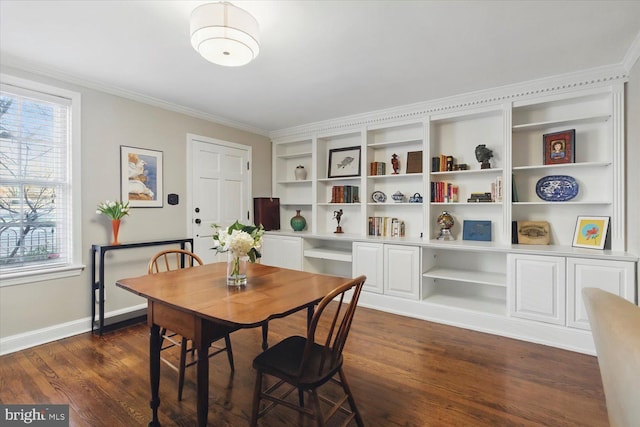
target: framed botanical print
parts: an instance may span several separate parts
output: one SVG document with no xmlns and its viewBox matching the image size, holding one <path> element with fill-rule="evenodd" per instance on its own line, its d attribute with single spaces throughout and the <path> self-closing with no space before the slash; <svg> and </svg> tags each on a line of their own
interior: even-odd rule
<svg viewBox="0 0 640 427">
<path fill-rule="evenodd" d="M 576 247 L 596 249 L 604 249 L 608 231 L 610 218 L 601 216 L 578 216 L 573 240 L 573 246 Z"/>
<path fill-rule="evenodd" d="M 125 202 L 129 202 L 130 207 L 163 207 L 163 152 L 154 150 L 125 146 L 120 146 L 121 186 L 121 199 Z"/>
</svg>

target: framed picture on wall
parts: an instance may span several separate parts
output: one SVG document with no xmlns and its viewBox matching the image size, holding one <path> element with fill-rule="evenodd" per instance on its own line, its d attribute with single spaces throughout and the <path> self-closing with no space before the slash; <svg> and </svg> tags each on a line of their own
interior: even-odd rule
<svg viewBox="0 0 640 427">
<path fill-rule="evenodd" d="M 131 207 L 163 207 L 163 152 L 154 150 L 125 146 L 120 146 L 121 192 L 121 200 L 129 203 Z"/>
<path fill-rule="evenodd" d="M 573 240 L 573 246 L 576 247 L 596 249 L 604 249 L 607 238 L 610 217 L 594 216 L 578 216 Z"/>
<path fill-rule="evenodd" d="M 356 177 L 361 175 L 360 166 L 361 146 L 355 146 L 353 147 L 349 147 L 329 150 L 328 178 L 345 177 Z"/>
<path fill-rule="evenodd" d="M 547 165 L 552 164 L 575 163 L 575 129 L 571 129 L 569 130 L 546 134 L 543 135 L 544 152 L 544 164 Z"/>
</svg>

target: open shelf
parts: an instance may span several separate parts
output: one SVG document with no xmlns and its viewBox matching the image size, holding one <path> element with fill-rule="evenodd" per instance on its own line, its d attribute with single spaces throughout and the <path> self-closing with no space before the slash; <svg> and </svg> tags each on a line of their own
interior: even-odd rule
<svg viewBox="0 0 640 427">
<path fill-rule="evenodd" d="M 463 270 L 447 268 L 443 268 L 435 267 L 423 273 L 423 277 L 439 279 L 451 280 L 476 284 L 482 284 L 491 286 L 506 287 L 506 274 Z"/>
<path fill-rule="evenodd" d="M 304 256 L 310 258 L 315 258 L 347 262 L 352 262 L 352 252 L 349 250 L 343 250 L 332 248 L 315 248 L 311 249 L 304 249 Z"/>
</svg>

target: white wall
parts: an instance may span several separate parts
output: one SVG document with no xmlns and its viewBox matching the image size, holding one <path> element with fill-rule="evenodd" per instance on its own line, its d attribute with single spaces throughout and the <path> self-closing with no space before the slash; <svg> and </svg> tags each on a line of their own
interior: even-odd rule
<svg viewBox="0 0 640 427">
<path fill-rule="evenodd" d="M 114 200 L 119 198 L 119 146 L 124 145 L 164 151 L 164 185 L 165 199 L 163 208 L 132 209 L 130 215 L 124 219 L 120 229 L 120 241 L 125 242 L 187 237 L 186 220 L 186 134 L 190 133 L 252 146 L 254 160 L 252 182 L 254 197 L 271 196 L 271 161 L 259 161 L 271 158 L 271 143 L 267 137 L 235 129 L 87 88 L 3 66 L 4 73 L 68 89 L 82 94 L 82 243 L 83 263 L 87 266 L 80 276 L 62 280 L 54 280 L 0 288 L 0 354 L 7 345 L 7 337 L 14 337 L 57 325 L 72 323 L 71 329 L 77 331 L 79 327 L 90 328 L 91 301 L 90 276 L 90 244 L 110 242 L 110 224 L 106 217 L 97 215 L 95 211 L 98 203 L 107 199 Z M 112 283 L 119 278 L 145 274 L 147 260 L 159 248 L 146 248 L 111 253 L 108 258 L 106 312 L 112 311 L 135 305 L 144 304 L 144 300 L 118 288 Z M 170 207 L 165 200 L 168 193 L 180 194 L 181 204 Z"/>
</svg>

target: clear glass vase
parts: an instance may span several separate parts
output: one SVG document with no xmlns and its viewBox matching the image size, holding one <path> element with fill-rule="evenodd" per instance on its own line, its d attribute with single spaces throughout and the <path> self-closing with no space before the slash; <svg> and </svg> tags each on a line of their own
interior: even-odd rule
<svg viewBox="0 0 640 427">
<path fill-rule="evenodd" d="M 232 287 L 245 286 L 247 283 L 247 264 L 249 261 L 249 257 L 246 255 L 236 256 L 231 254 L 231 252 L 228 252 L 227 269 L 227 285 Z"/>
</svg>

